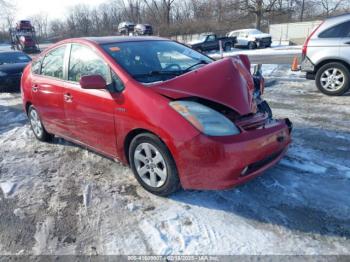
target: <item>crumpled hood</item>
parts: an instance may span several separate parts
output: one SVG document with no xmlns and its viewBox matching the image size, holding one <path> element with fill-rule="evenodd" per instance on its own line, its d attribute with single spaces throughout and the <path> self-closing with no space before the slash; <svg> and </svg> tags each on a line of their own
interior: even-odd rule
<svg viewBox="0 0 350 262">
<path fill-rule="evenodd" d="M 150 88 L 162 95 L 175 99 L 179 99 L 191 97 L 199 97 L 203 99 L 210 100 L 228 107 L 234 110 L 241 115 L 245 115 L 250 113 L 253 111 L 252 100 L 254 85 L 250 70 L 250 64 L 247 56 L 240 55 L 230 58 L 226 58 L 212 63 L 201 68 L 164 82 L 153 85 Z"/>
</svg>

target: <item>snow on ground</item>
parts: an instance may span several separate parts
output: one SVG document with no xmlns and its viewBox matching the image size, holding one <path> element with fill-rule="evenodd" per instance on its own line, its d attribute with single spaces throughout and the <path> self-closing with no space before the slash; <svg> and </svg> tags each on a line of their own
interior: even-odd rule
<svg viewBox="0 0 350 262">
<path fill-rule="evenodd" d="M 276 117 L 288 117 L 294 122 L 293 142 L 285 158 L 262 176 L 240 187 L 223 191 L 181 191 L 168 198 L 160 198 L 146 192 L 136 182 L 129 168 L 92 152 L 58 138 L 52 143 L 41 143 L 35 139 L 22 112 L 20 94 L 0 94 L 0 211 L 0 254 L 188 254 L 218 255 L 223 254 L 350 254 L 350 164 L 349 160 L 350 140 L 350 106 L 349 96 L 337 97 L 327 97 L 317 91 L 312 81 L 305 81 L 302 74 L 290 72 L 288 66 L 263 66 L 267 86 L 265 96 L 271 105 Z"/>
</svg>

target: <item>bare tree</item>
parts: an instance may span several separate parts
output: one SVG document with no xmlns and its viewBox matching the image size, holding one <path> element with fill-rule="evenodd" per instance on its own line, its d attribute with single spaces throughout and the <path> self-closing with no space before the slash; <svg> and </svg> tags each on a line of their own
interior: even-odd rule
<svg viewBox="0 0 350 262">
<path fill-rule="evenodd" d="M 160 21 L 158 22 L 164 23 L 168 26 L 170 25 L 171 21 L 171 13 L 173 5 L 175 1 L 176 0 L 144 0 L 144 2 L 149 11 L 155 16 L 153 17 L 159 17 Z"/>
<path fill-rule="evenodd" d="M 38 33 L 37 36 L 41 39 L 46 39 L 48 35 L 48 15 L 44 13 L 39 13 L 29 18 L 31 20 L 32 24 L 37 32 Z"/>
<path fill-rule="evenodd" d="M 271 12 L 275 6 L 277 2 L 277 0 L 243 0 L 241 4 L 241 9 L 248 12 L 249 13 L 254 14 L 255 18 L 255 27 L 260 30 L 262 25 L 261 23 L 265 13 Z"/>
<path fill-rule="evenodd" d="M 305 4 L 305 0 L 302 0 L 301 5 L 300 20 L 302 22 L 304 17 L 302 16 L 304 16 Z"/>
<path fill-rule="evenodd" d="M 13 26 L 13 25 L 15 21 L 15 15 L 16 7 L 13 2 L 12 2 L 8 0 L 0 0 L 0 21 L 1 19 L 3 23 L 6 23 L 6 26 L 9 27 Z"/>
<path fill-rule="evenodd" d="M 327 17 L 331 15 L 337 11 L 342 5 L 344 2 L 344 0 L 321 0 L 321 4 L 323 8 L 323 12 Z"/>
</svg>

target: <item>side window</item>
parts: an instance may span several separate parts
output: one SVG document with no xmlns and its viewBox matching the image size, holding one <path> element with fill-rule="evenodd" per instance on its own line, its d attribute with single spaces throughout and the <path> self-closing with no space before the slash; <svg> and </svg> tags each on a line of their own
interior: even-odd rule
<svg viewBox="0 0 350 262">
<path fill-rule="evenodd" d="M 319 34 L 319 38 L 335 38 L 350 37 L 350 21 L 343 23 L 330 28 L 326 30 Z"/>
<path fill-rule="evenodd" d="M 93 50 L 86 46 L 81 45 L 77 44 L 73 44 L 72 46 L 70 58 L 68 76 L 68 80 L 76 82 L 79 82 L 82 76 L 91 75 L 100 75 L 105 78 L 107 84 L 111 84 L 110 75 L 110 70 L 109 66 L 105 63 L 103 59 L 96 54 Z"/>
<path fill-rule="evenodd" d="M 215 35 L 210 35 L 207 39 L 207 41 L 215 41 Z"/>
<path fill-rule="evenodd" d="M 42 62 L 41 69 L 41 74 L 47 76 L 55 77 L 56 78 L 63 79 L 63 70 L 64 58 L 66 47 L 67 46 L 61 46 L 47 53 Z"/>
<path fill-rule="evenodd" d="M 35 74 L 40 74 L 41 68 L 41 60 L 43 59 L 39 59 L 37 60 L 32 62 L 31 69 L 32 73 Z"/>
</svg>

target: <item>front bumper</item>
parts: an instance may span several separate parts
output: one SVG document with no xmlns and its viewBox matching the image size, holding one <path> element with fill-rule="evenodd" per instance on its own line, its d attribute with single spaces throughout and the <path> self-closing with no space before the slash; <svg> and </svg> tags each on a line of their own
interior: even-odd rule
<svg viewBox="0 0 350 262">
<path fill-rule="evenodd" d="M 256 41 L 258 45 L 258 47 L 267 47 L 271 46 L 272 42 L 271 38 L 263 38 L 261 39 L 256 39 Z"/>
<path fill-rule="evenodd" d="M 291 142 L 291 132 L 292 126 L 290 120 L 286 119 L 272 122 L 259 129 L 245 131 L 238 135 L 227 137 L 210 137 L 203 135 L 199 135 L 192 140 L 179 146 L 177 151 L 174 155 L 178 169 L 182 186 L 186 189 L 204 189 L 213 190 L 226 189 L 243 183 L 259 175 L 264 171 L 275 164 L 282 158 Z"/>
</svg>

